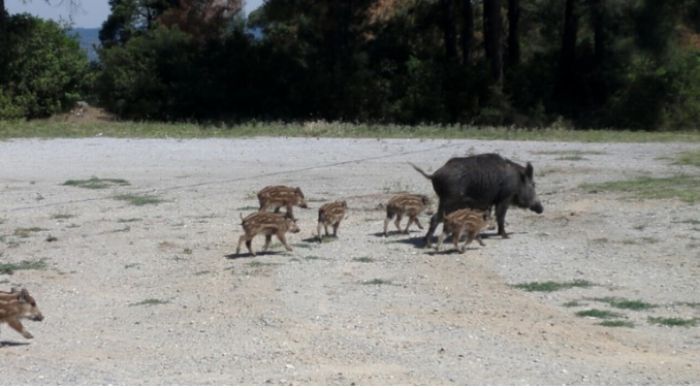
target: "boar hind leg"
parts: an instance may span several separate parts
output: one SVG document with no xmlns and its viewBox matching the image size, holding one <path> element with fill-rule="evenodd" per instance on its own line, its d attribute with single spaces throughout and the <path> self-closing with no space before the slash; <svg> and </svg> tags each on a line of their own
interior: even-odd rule
<svg viewBox="0 0 700 388">
<path fill-rule="evenodd" d="M 424 238 L 426 248 L 429 248 L 432 244 L 432 238 L 436 228 L 439 223 L 443 222 L 443 209 L 444 208 L 440 207 L 437 212 L 431 218 L 429 227 L 427 232 Z"/>
<path fill-rule="evenodd" d="M 272 238 L 271 234 L 266 234 L 265 237 L 265 244 L 263 250 L 265 252 L 267 252 L 270 244 L 271 242 L 271 238 Z"/>
<path fill-rule="evenodd" d="M 404 230 L 404 233 L 407 234 L 409 233 L 409 228 L 410 226 L 415 220 L 414 216 L 409 216 L 409 219 L 407 224 Z"/>
<path fill-rule="evenodd" d="M 387 237 L 387 233 L 388 225 L 390 222 L 392 218 L 388 216 L 387 216 L 384 221 L 384 233 L 383 231 L 384 237 Z"/>
<path fill-rule="evenodd" d="M 333 224 L 333 236 L 336 237 L 337 237 L 337 232 L 339 227 L 339 223 L 341 222 L 336 222 L 338 223 Z"/>
<path fill-rule="evenodd" d="M 402 219 L 402 214 L 397 214 L 395 221 L 395 225 L 398 231 L 401 232 L 400 223 L 400 222 Z M 410 225 L 410 220 L 409 223 Z"/>
<path fill-rule="evenodd" d="M 466 248 L 468 244 L 469 245 L 475 238 L 475 233 L 469 232 L 468 232 L 466 241 L 465 242 L 463 245 L 462 249 L 462 253 Z M 478 237 L 478 238 L 480 242 L 480 237 Z M 476 236 L 478 236 L 477 234 Z"/>
<path fill-rule="evenodd" d="M 317 226 L 317 235 L 319 242 L 323 242 L 321 232 L 322 228 L 322 224 L 320 221 Z"/>
<path fill-rule="evenodd" d="M 485 245 L 486 244 L 482 241 L 481 234 L 478 232 L 476 232 L 474 238 L 480 245 L 480 246 L 484 247 Z"/>
<path fill-rule="evenodd" d="M 236 254 L 239 254 L 240 252 L 241 245 L 242 245 L 245 240 L 246 242 L 246 236 L 244 233 L 239 239 L 238 244 L 236 250 Z M 247 246 L 247 241 L 246 244 Z"/>
<path fill-rule="evenodd" d="M 9 326 L 18 332 L 22 334 L 23 337 L 27 339 L 32 339 L 33 337 L 23 326 L 19 320 L 15 318 L 11 318 L 11 319 L 6 320 Z"/>
<path fill-rule="evenodd" d="M 453 234 L 453 242 L 455 246 L 455 248 L 458 252 L 463 253 L 466 246 L 466 242 L 464 245 L 460 250 L 459 243 L 460 242 L 462 235 L 463 231 L 464 230 L 460 229 Z"/>
<path fill-rule="evenodd" d="M 254 256 L 256 255 L 252 247 L 252 238 L 247 240 L 246 241 L 246 246 L 249 251 L 250 252 L 252 256 Z"/>
<path fill-rule="evenodd" d="M 509 238 L 505 230 L 504 223 L 505 225 L 505 219 L 506 213 L 508 209 L 508 202 L 504 202 L 496 205 L 496 217 L 498 228 L 498 234 L 503 238 Z"/>
<path fill-rule="evenodd" d="M 284 233 L 277 233 L 277 235 L 278 239 L 282 242 L 285 247 L 287 251 L 292 251 L 292 249 L 287 242 L 285 237 Z"/>
<path fill-rule="evenodd" d="M 424 229 L 420 222 L 419 221 L 419 220 L 416 215 L 414 218 L 414 221 L 418 228 L 422 230 L 423 229 Z"/>
<path fill-rule="evenodd" d="M 447 237 L 448 233 L 447 231 L 443 231 L 442 234 L 439 235 L 436 247 L 435 249 L 437 253 L 441 249 L 444 239 Z"/>
</svg>

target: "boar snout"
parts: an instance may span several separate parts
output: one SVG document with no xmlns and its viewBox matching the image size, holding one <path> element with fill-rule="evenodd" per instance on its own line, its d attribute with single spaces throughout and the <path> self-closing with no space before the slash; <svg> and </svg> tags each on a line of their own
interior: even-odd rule
<svg viewBox="0 0 700 388">
<path fill-rule="evenodd" d="M 543 209 L 544 211 L 542 204 L 539 202 L 537 202 L 529 208 L 532 211 L 538 214 L 539 214 L 543 213 Z"/>
<path fill-rule="evenodd" d="M 43 321 L 44 317 L 41 313 L 38 314 L 30 318 L 31 320 L 36 321 Z"/>
</svg>

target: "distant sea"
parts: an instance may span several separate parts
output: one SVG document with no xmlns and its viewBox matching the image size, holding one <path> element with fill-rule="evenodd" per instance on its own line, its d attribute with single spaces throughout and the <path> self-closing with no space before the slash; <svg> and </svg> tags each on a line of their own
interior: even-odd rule
<svg viewBox="0 0 700 388">
<path fill-rule="evenodd" d="M 77 36 L 81 48 L 87 52 L 88 57 L 90 61 L 98 61 L 98 57 L 95 48 L 100 45 L 99 36 L 99 28 L 74 28 L 69 30 L 70 35 L 74 35 Z"/>
</svg>

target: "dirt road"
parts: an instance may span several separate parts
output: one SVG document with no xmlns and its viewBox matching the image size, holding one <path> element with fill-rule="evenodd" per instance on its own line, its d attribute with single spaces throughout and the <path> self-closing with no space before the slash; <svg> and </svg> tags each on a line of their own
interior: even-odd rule
<svg viewBox="0 0 700 388">
<path fill-rule="evenodd" d="M 492 141 L 297 139 L 278 138 L 179 140 L 135 140 L 93 138 L 73 140 L 17 140 L 0 142 L 0 263 L 44 263 L 47 268 L 0 274 L 0 290 L 23 285 L 35 297 L 46 319 L 24 324 L 36 338 L 27 341 L 4 324 L 0 329 L 1 385 L 184 384 L 386 384 L 700 384 L 700 327 L 662 326 L 654 318 L 700 319 L 700 208 L 677 200 L 631 199 L 624 193 L 590 192 L 579 185 L 637 177 L 700 173 L 696 167 L 673 165 L 673 156 L 697 146 L 681 144 L 592 144 Z M 451 251 L 438 254 L 420 247 L 421 230 L 381 237 L 384 214 L 380 208 L 396 191 L 413 191 L 434 196 L 431 185 L 405 162 L 411 161 L 432 172 L 450 157 L 483 152 L 497 152 L 518 162 L 532 161 L 544 215 L 511 208 L 506 219 L 511 239 L 490 236 L 461 254 Z M 241 231 L 239 217 L 257 209 L 256 191 L 270 183 L 302 186 L 311 210 L 295 209 L 302 232 L 287 237 L 295 250 L 288 254 L 276 243 L 271 253 L 255 257 L 233 255 Z M 347 199 L 350 209 L 335 241 L 313 242 L 318 208 L 324 201 Z M 528 292 L 512 285 L 551 281 L 560 284 L 577 280 L 593 284 L 551 292 Z M 99 190 L 63 184 L 67 181 L 94 177 L 126 180 Z M 602 319 L 575 315 L 595 309 L 619 316 L 606 320 L 622 322 L 622 327 L 601 326 Z M 611 304 L 622 299 L 648 304 L 638 311 Z M 125 200 L 150 199 L 163 202 L 137 206 Z M 253 241 L 261 248 L 262 236 Z"/>
</svg>

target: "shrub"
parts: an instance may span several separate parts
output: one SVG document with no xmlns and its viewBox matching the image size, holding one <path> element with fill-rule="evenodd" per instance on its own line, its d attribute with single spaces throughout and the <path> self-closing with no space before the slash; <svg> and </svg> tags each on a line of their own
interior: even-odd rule
<svg viewBox="0 0 700 388">
<path fill-rule="evenodd" d="M 44 117 L 69 110 L 80 97 L 84 87 L 89 64 L 86 54 L 81 50 L 77 41 L 69 36 L 65 30 L 55 22 L 42 20 L 28 15 L 15 15 L 7 19 L 5 37 L 0 42 L 0 83 L 0 119 L 15 118 L 31 118 Z"/>
</svg>

